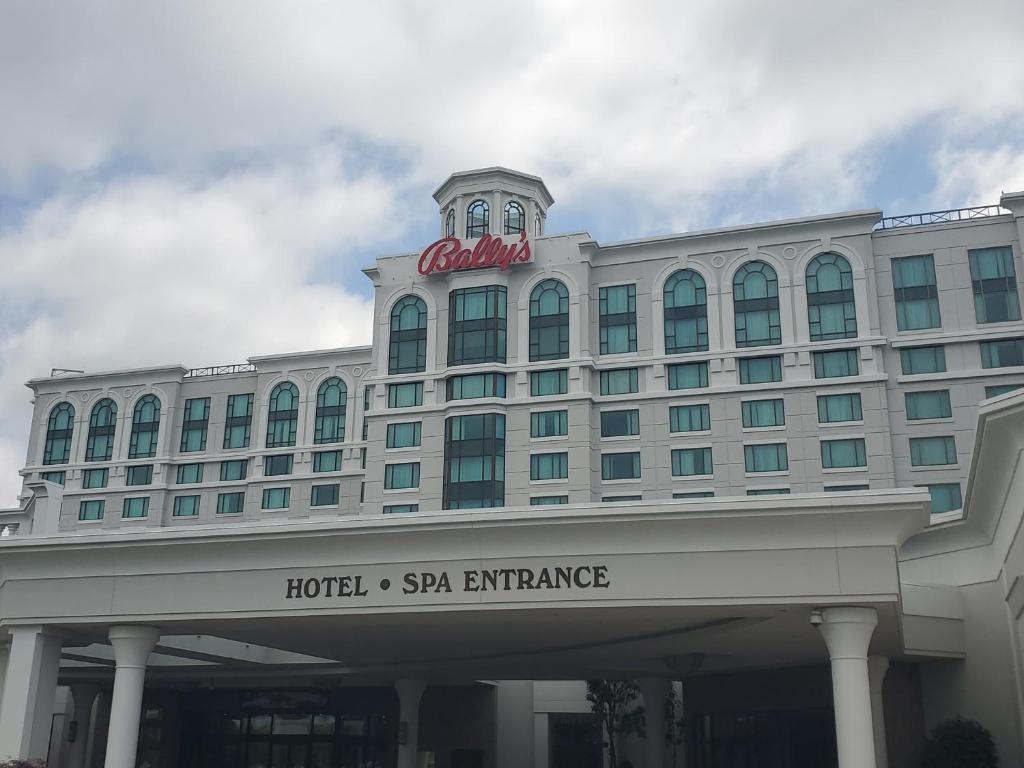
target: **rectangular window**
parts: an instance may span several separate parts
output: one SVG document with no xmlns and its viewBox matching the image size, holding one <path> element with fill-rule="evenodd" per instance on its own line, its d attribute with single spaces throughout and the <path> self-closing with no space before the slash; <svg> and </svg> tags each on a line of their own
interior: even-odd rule
<svg viewBox="0 0 1024 768">
<path fill-rule="evenodd" d="M 1003 246 L 968 251 L 976 316 L 978 324 L 1021 320 L 1021 315 L 1012 250 L 1011 246 Z"/>
<path fill-rule="evenodd" d="M 372 391 L 372 387 L 367 386 L 362 389 L 363 395 L 363 399 L 361 425 L 361 439 L 365 442 L 368 438 L 368 421 L 367 417 L 370 410 Z M 420 390 L 419 397 L 420 402 L 416 404 L 422 404 L 422 390 Z M 344 438 L 342 434 L 339 440 Z"/>
<path fill-rule="evenodd" d="M 674 406 L 670 407 L 670 433 L 710 431 L 710 408 L 708 404 L 696 404 L 692 405 Z"/>
<path fill-rule="evenodd" d="M 448 417 L 445 422 L 444 473 L 442 509 L 462 509 L 500 507 L 504 505 L 505 473 L 505 415 L 490 413 Z"/>
<path fill-rule="evenodd" d="M 40 473 L 40 480 L 54 483 L 63 486 L 65 483 L 65 471 L 48 471 Z M 129 467 L 129 475 L 132 468 Z"/>
<path fill-rule="evenodd" d="M 918 347 L 904 348 L 900 350 L 901 367 L 903 375 L 913 375 L 943 372 L 947 371 L 944 346 L 924 346 Z"/>
<path fill-rule="evenodd" d="M 447 389 L 447 401 L 491 397 L 505 398 L 506 394 L 506 376 L 502 373 L 493 373 L 489 372 L 448 377 L 446 381 Z"/>
<path fill-rule="evenodd" d="M 713 475 L 713 468 L 712 451 L 710 447 L 694 448 L 675 449 L 671 451 L 672 473 L 673 477 L 704 475 Z"/>
<path fill-rule="evenodd" d="M 621 502 L 640 501 L 642 500 L 642 495 L 617 495 L 613 496 L 602 496 L 602 502 L 609 503 Z"/>
<path fill-rule="evenodd" d="M 143 518 L 148 516 L 149 497 L 126 497 L 123 501 L 122 518 Z"/>
<path fill-rule="evenodd" d="M 639 452 L 629 452 L 627 453 L 607 453 L 602 455 L 602 480 L 640 479 L 641 475 L 641 461 Z"/>
<path fill-rule="evenodd" d="M 638 369 L 633 368 L 606 370 L 600 372 L 600 395 L 615 395 L 639 392 L 638 381 Z"/>
<path fill-rule="evenodd" d="M 600 287 L 599 294 L 600 355 L 633 352 L 637 351 L 636 300 L 636 286 L 631 284 L 618 286 Z"/>
<path fill-rule="evenodd" d="M 264 457 L 264 476 L 273 476 L 286 475 L 291 473 L 293 468 L 293 454 L 280 454 L 278 455 L 269 455 Z"/>
<path fill-rule="evenodd" d="M 253 406 L 253 393 L 246 394 L 228 395 L 223 446 L 224 449 L 232 449 L 245 448 L 249 446 L 251 429 Z"/>
<path fill-rule="evenodd" d="M 834 423 L 856 421 L 862 421 L 863 417 L 861 397 L 860 393 L 844 393 L 832 395 L 822 395 L 817 397 L 818 419 L 819 423 Z"/>
<path fill-rule="evenodd" d="M 530 505 L 533 506 L 556 505 L 563 505 L 568 504 L 568 495 L 552 495 L 550 496 L 539 496 L 530 498 Z"/>
<path fill-rule="evenodd" d="M 929 254 L 892 259 L 891 265 L 898 331 L 938 328 L 941 324 L 936 279 L 933 256 Z"/>
<path fill-rule="evenodd" d="M 448 366 L 501 362 L 506 362 L 506 288 L 502 286 L 477 286 L 452 290 L 449 295 L 449 327 Z"/>
<path fill-rule="evenodd" d="M 342 467 L 342 456 L 341 451 L 322 451 L 313 454 L 313 472 L 333 472 L 340 471 Z"/>
<path fill-rule="evenodd" d="M 537 438 L 561 436 L 566 436 L 568 432 L 567 425 L 567 410 L 537 411 L 531 413 L 531 438 Z"/>
<path fill-rule="evenodd" d="M 954 436 L 910 438 L 911 466 L 934 466 L 953 465 L 957 464 L 957 456 Z"/>
<path fill-rule="evenodd" d="M 780 471 L 788 471 L 788 460 L 787 447 L 785 443 L 771 444 L 748 445 L 744 446 L 745 469 L 747 473 L 773 472 Z"/>
<path fill-rule="evenodd" d="M 232 492 L 228 493 L 222 493 L 218 494 L 217 506 L 216 510 L 217 514 L 231 514 L 242 513 L 244 509 L 244 492 Z"/>
<path fill-rule="evenodd" d="M 535 454 L 530 455 L 530 480 L 538 480 L 566 479 L 568 475 L 568 454 L 564 452 L 553 453 Z"/>
<path fill-rule="evenodd" d="M 386 447 L 390 449 L 399 448 L 416 447 L 421 445 L 421 422 L 391 423 L 387 425 L 386 443 Z"/>
<path fill-rule="evenodd" d="M 266 510 L 287 509 L 290 504 L 290 488 L 285 487 L 279 488 L 266 488 L 263 490 L 262 503 L 262 508 Z"/>
<path fill-rule="evenodd" d="M 619 437 L 639 435 L 639 409 L 631 409 L 633 410 L 604 411 L 600 413 L 601 437 Z"/>
<path fill-rule="evenodd" d="M 857 349 L 836 350 L 821 352 L 813 352 L 815 379 L 849 376 L 859 375 L 859 365 Z"/>
<path fill-rule="evenodd" d="M 666 366 L 668 381 L 668 390 L 674 390 L 704 388 L 709 386 L 708 369 L 707 361 L 691 363 L 675 364 Z"/>
<path fill-rule="evenodd" d="M 787 488 L 772 488 L 770 489 L 747 489 L 746 494 L 748 496 L 757 496 L 780 495 L 788 495 L 792 492 Z"/>
<path fill-rule="evenodd" d="M 419 480 L 420 466 L 418 462 L 408 462 L 410 463 L 390 464 L 385 465 L 385 489 L 391 490 L 398 489 L 410 489 L 419 487 Z"/>
<path fill-rule="evenodd" d="M 203 480 L 203 463 L 188 464 L 178 465 L 176 475 L 176 481 L 178 484 L 199 483 Z"/>
<path fill-rule="evenodd" d="M 1024 384 L 1009 384 L 1007 385 L 1003 385 L 989 386 L 985 387 L 985 397 L 986 399 L 995 397 L 1024 388 Z"/>
<path fill-rule="evenodd" d="M 199 512 L 200 495 L 188 495 L 184 496 L 174 496 L 172 513 L 174 517 L 184 517 L 197 516 Z"/>
<path fill-rule="evenodd" d="M 535 371 L 530 373 L 530 394 L 532 397 L 567 394 L 567 368 L 547 371 Z"/>
<path fill-rule="evenodd" d="M 952 417 L 949 390 L 937 390 L 935 391 L 911 392 L 905 393 L 905 406 L 908 420 L 935 419 L 948 418 Z"/>
<path fill-rule="evenodd" d="M 87 521 L 90 520 L 99 520 L 103 519 L 104 513 L 104 500 L 82 500 L 79 506 L 79 520 Z"/>
<path fill-rule="evenodd" d="M 739 370 L 740 384 L 755 384 L 782 381 L 782 356 L 774 355 L 770 356 L 745 358 L 739 359 Z"/>
<path fill-rule="evenodd" d="M 153 469 L 153 465 L 137 465 L 127 467 L 125 485 L 130 486 L 148 485 L 152 483 Z"/>
<path fill-rule="evenodd" d="M 311 491 L 311 499 L 310 503 L 312 507 L 323 506 L 337 506 L 339 502 L 340 484 L 325 484 L 323 485 L 313 485 Z"/>
<path fill-rule="evenodd" d="M 861 438 L 821 441 L 821 452 L 822 468 L 827 469 L 866 467 L 866 455 L 865 440 Z"/>
<path fill-rule="evenodd" d="M 785 425 L 785 416 L 784 399 L 777 399 L 742 401 L 741 408 L 742 425 L 746 428 L 757 428 L 779 426 Z"/>
<path fill-rule="evenodd" d="M 1002 367 L 1024 366 L 1024 338 L 1016 338 L 995 341 L 981 342 L 981 356 L 983 369 Z"/>
<path fill-rule="evenodd" d="M 853 491 L 868 490 L 870 486 L 867 484 L 843 484 L 839 485 L 828 485 L 824 486 L 824 492 L 842 492 Z"/>
<path fill-rule="evenodd" d="M 931 497 L 931 514 L 937 514 L 962 509 L 963 506 L 961 488 L 959 483 L 944 483 L 940 484 L 934 484 L 926 486 Z"/>
<path fill-rule="evenodd" d="M 220 464 L 220 481 L 232 481 L 243 480 L 247 478 L 248 459 L 222 461 Z"/>
<path fill-rule="evenodd" d="M 397 408 L 421 406 L 423 402 L 423 382 L 411 382 L 399 384 L 388 384 L 388 408 Z"/>
<path fill-rule="evenodd" d="M 398 514 L 417 513 L 419 510 L 418 504 L 398 504 L 396 505 L 388 505 L 383 507 L 383 514 Z"/>
<path fill-rule="evenodd" d="M 365 470 L 367 461 L 367 448 L 363 446 L 360 450 L 360 465 L 361 469 Z"/>
<path fill-rule="evenodd" d="M 202 398 L 187 399 L 184 406 L 180 451 L 185 452 L 202 451 L 206 449 L 210 404 L 210 397 Z"/>
<path fill-rule="evenodd" d="M 109 470 L 105 468 L 102 469 L 94 469 L 84 470 L 82 474 L 82 489 L 97 489 L 107 487 Z"/>
<path fill-rule="evenodd" d="M 694 492 L 675 492 L 671 495 L 673 499 L 684 499 L 707 498 L 711 498 L 715 496 L 714 491 L 696 491 Z"/>
</svg>

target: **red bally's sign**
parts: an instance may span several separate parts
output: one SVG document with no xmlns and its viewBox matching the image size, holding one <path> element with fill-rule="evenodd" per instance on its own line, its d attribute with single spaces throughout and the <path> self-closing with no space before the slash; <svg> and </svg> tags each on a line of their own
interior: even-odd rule
<svg viewBox="0 0 1024 768">
<path fill-rule="evenodd" d="M 485 234 L 480 238 L 472 249 L 463 248 L 461 241 L 454 237 L 445 237 L 435 242 L 424 249 L 419 258 L 418 270 L 421 275 L 496 266 L 505 272 L 511 264 L 530 262 L 532 255 L 525 231 L 520 233 L 518 241 L 514 241 L 510 244 L 505 244 L 501 237 Z"/>
</svg>

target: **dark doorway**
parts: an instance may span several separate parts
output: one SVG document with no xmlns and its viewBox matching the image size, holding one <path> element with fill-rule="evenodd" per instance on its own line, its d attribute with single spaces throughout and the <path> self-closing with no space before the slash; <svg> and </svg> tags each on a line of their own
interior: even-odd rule
<svg viewBox="0 0 1024 768">
<path fill-rule="evenodd" d="M 738 713 L 720 713 L 700 715 L 689 718 L 693 759 L 690 764 L 697 768 L 835 768 L 837 764 L 833 711 L 825 708 Z"/>
<path fill-rule="evenodd" d="M 562 713 L 553 713 L 548 715 L 549 723 L 549 768 L 603 768 L 603 741 L 600 721 L 595 714 Z"/>
</svg>

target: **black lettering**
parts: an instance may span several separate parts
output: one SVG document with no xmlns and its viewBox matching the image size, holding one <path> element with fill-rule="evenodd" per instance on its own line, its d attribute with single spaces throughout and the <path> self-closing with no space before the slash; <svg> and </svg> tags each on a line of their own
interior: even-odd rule
<svg viewBox="0 0 1024 768">
<path fill-rule="evenodd" d="M 504 578 L 504 591 L 509 591 L 511 588 L 511 579 L 516 573 L 515 569 L 501 569 L 500 573 Z"/>
<path fill-rule="evenodd" d="M 477 580 L 479 576 L 479 571 L 468 570 L 464 572 L 464 591 L 469 592 L 476 592 L 480 590 L 480 588 L 477 583 Z"/>
<path fill-rule="evenodd" d="M 434 574 L 426 573 L 421 573 L 421 586 L 420 593 L 426 593 L 431 589 L 435 587 L 437 583 L 437 578 Z"/>
<path fill-rule="evenodd" d="M 362 576 L 358 574 L 355 578 L 355 586 L 354 595 L 359 597 L 366 596 L 368 593 L 366 589 L 362 587 Z"/>
<path fill-rule="evenodd" d="M 448 574 L 445 570 L 441 575 L 435 592 L 438 593 L 442 592 L 451 593 L 452 591 Z"/>
<path fill-rule="evenodd" d="M 583 588 L 587 588 L 591 586 L 590 581 L 583 581 L 581 578 L 582 575 L 590 573 L 590 568 L 587 566 L 583 566 L 576 569 L 574 575 L 574 582 L 576 587 Z"/>
<path fill-rule="evenodd" d="M 338 577 L 324 577 L 320 580 L 324 588 L 324 596 L 329 598 L 333 596 L 332 588 L 334 584 L 338 582 Z"/>
<path fill-rule="evenodd" d="M 482 576 L 482 591 L 496 591 L 498 588 L 498 572 L 492 569 L 483 571 Z"/>
<path fill-rule="evenodd" d="M 610 582 L 608 578 L 608 567 L 605 565 L 593 566 L 594 580 L 592 585 L 596 588 L 610 588 Z"/>
<path fill-rule="evenodd" d="M 287 578 L 287 588 L 286 599 L 298 598 L 302 598 L 302 586 L 303 580 L 300 578 Z"/>
<path fill-rule="evenodd" d="M 353 596 L 352 587 L 352 576 L 344 576 L 339 578 L 339 582 L 338 597 L 349 597 Z"/>
<path fill-rule="evenodd" d="M 518 590 L 530 589 L 534 589 L 533 580 L 534 582 L 534 575 L 532 570 L 523 568 L 525 569 L 518 569 Z"/>
<path fill-rule="evenodd" d="M 572 569 L 568 567 L 557 567 L 555 570 L 555 588 L 568 588 L 572 586 Z"/>
<path fill-rule="evenodd" d="M 412 594 L 419 591 L 419 587 L 416 574 L 412 572 L 404 574 L 403 580 L 405 585 L 403 588 L 403 594 Z"/>
<path fill-rule="evenodd" d="M 303 593 L 306 598 L 315 598 L 319 596 L 321 586 L 319 581 L 315 578 L 311 578 L 304 581 Z"/>
<path fill-rule="evenodd" d="M 537 579 L 536 588 L 539 589 L 552 589 L 552 582 L 549 570 L 546 567 L 541 569 Z"/>
</svg>

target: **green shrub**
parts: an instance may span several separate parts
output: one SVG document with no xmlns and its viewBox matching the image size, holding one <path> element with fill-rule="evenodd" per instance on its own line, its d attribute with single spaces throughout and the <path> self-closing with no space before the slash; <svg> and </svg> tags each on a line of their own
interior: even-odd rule
<svg viewBox="0 0 1024 768">
<path fill-rule="evenodd" d="M 932 730 L 925 746 L 922 768 L 998 768 L 999 762 L 993 739 L 989 731 L 975 721 L 963 719 L 959 717 L 940 724 Z"/>
</svg>

